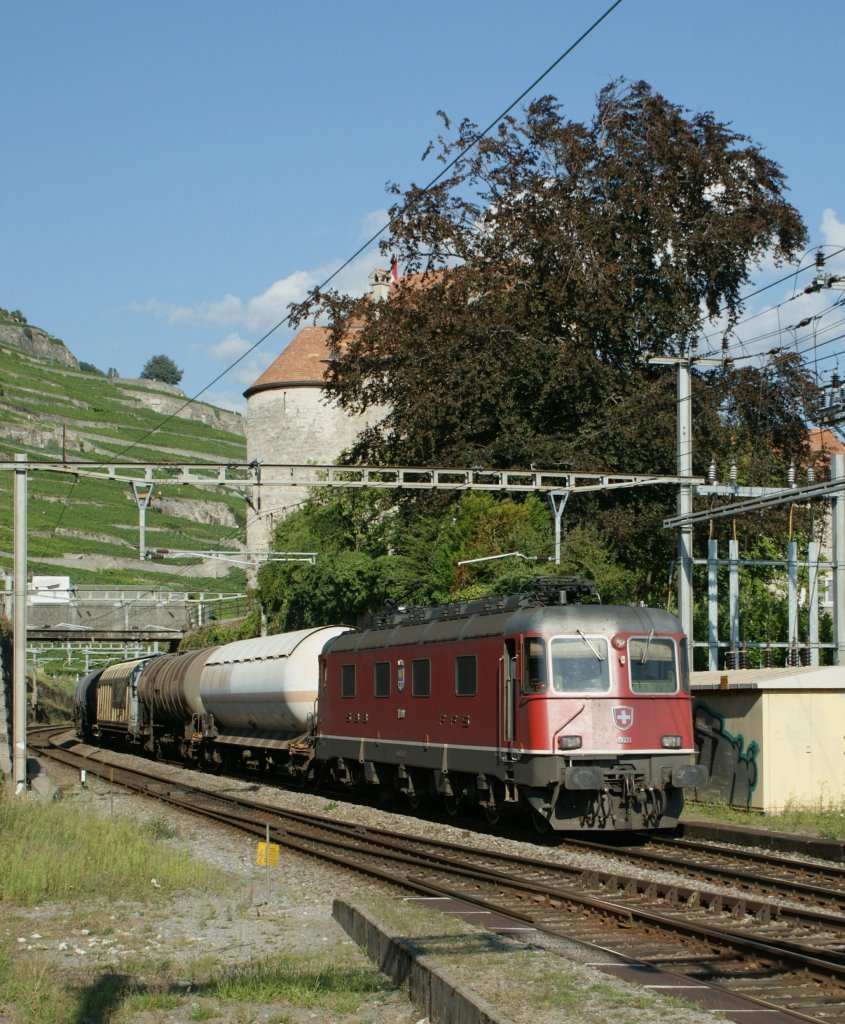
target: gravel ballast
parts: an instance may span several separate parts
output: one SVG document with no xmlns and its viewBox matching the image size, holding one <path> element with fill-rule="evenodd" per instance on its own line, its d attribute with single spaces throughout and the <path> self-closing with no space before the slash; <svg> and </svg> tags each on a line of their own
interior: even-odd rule
<svg viewBox="0 0 845 1024">
<path fill-rule="evenodd" d="M 614 1023 L 623 1008 L 627 1024 L 662 1024 L 669 1013 L 676 1024 L 709 1024 L 724 1017 L 671 1003 L 583 965 L 592 956 L 575 944 L 535 941 L 526 947 L 390 895 L 364 879 L 282 850 L 279 865 L 268 872 L 256 864 L 256 840 L 123 791 L 89 774 L 84 789 L 73 771 L 49 766 L 63 800 L 73 800 L 102 814 L 164 822 L 172 837 L 165 841 L 187 855 L 214 865 L 233 878 L 224 895 L 188 893 L 174 898 L 159 891 L 151 878 L 149 896 L 142 905 L 130 903 L 48 906 L 16 910 L 3 921 L 15 958 L 32 957 L 68 974 L 69 984 L 78 975 L 132 970 L 140 961 L 167 966 L 176 993 L 183 992 L 178 1006 L 109 1017 L 109 1021 L 170 1022 L 209 1020 L 222 1024 L 299 1022 L 345 1024 L 413 1024 L 425 1019 L 403 991 L 385 980 L 383 992 L 365 994 L 356 1010 L 342 1013 L 317 1006 L 222 1004 L 190 989 L 196 963 L 213 963 L 218 970 L 287 954 L 364 967 L 373 967 L 331 915 L 335 897 L 368 909 L 419 946 L 421 953 L 437 962 L 518 1024 Z M 212 789 L 238 790 L 270 805 L 296 808 L 348 821 L 477 846 L 587 866 L 607 868 L 610 860 L 560 847 L 542 847 L 303 792 L 201 774 L 166 765 L 171 778 Z M 17 1019 L 0 1011 L 0 1024 Z M 126 755 L 109 753 L 110 758 L 136 760 Z"/>
</svg>

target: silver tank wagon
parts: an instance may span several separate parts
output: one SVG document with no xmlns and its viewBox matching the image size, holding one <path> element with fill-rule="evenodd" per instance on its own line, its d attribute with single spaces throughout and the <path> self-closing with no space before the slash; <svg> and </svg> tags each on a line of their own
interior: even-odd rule
<svg viewBox="0 0 845 1024">
<path fill-rule="evenodd" d="M 138 684 L 139 698 L 146 709 L 150 722 L 158 726 L 165 725 L 182 727 L 196 716 L 202 716 L 205 710 L 200 696 L 201 674 L 208 660 L 220 647 L 212 647 L 175 654 L 163 655 L 155 658 L 145 667 Z"/>
</svg>

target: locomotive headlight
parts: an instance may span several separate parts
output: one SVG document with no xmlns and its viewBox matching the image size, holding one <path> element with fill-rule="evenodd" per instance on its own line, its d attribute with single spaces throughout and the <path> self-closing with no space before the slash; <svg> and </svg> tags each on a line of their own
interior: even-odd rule
<svg viewBox="0 0 845 1024">
<path fill-rule="evenodd" d="M 580 748 L 582 745 L 582 737 L 578 735 L 568 735 L 564 736 L 560 736 L 558 740 L 559 749 L 564 750 L 572 750 Z"/>
<path fill-rule="evenodd" d="M 663 735 L 661 738 L 661 747 L 669 749 L 680 749 L 682 746 L 682 737 L 679 735 Z"/>
</svg>

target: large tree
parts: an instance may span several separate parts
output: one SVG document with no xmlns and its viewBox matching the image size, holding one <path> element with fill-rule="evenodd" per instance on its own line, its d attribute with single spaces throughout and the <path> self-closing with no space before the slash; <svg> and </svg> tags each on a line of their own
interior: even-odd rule
<svg viewBox="0 0 845 1024">
<path fill-rule="evenodd" d="M 612 83 L 600 92 L 594 117 L 588 124 L 567 120 L 553 97 L 533 101 L 523 119 L 505 118 L 494 135 L 471 146 L 479 130 L 468 120 L 454 128 L 443 114 L 446 131 L 429 149 L 448 165 L 462 150 L 470 149 L 433 188 L 398 190 L 385 252 L 395 252 L 406 272 L 387 303 L 363 302 L 335 293 L 318 296 L 297 312 L 329 314 L 338 352 L 327 373 L 330 394 L 352 411 L 383 404 L 391 410 L 382 426 L 363 437 L 356 454 L 365 458 L 420 462 L 474 460 L 501 466 L 567 460 L 586 470 L 607 459 L 619 471 L 654 468 L 625 442 L 604 453 L 591 439 L 608 424 L 608 406 L 647 402 L 660 373 L 644 366 L 645 354 L 676 353 L 698 333 L 703 312 L 723 315 L 728 329 L 742 312 L 741 292 L 754 261 L 766 254 L 778 261 L 794 256 L 806 243 L 800 215 L 785 199 L 782 170 L 750 140 L 708 114 L 690 114 L 641 83 Z"/>
<path fill-rule="evenodd" d="M 582 471 L 674 473 L 676 406 L 672 371 L 648 365 L 647 356 L 688 352 L 708 318 L 717 318 L 727 334 L 743 312 L 742 293 L 756 262 L 765 257 L 778 264 L 802 251 L 807 237 L 800 215 L 785 199 L 785 175 L 757 144 L 707 113 L 689 113 L 641 83 L 613 82 L 601 91 L 590 123 L 570 121 L 552 97 L 541 98 L 473 146 L 478 127 L 467 120 L 454 127 L 444 115 L 445 132 L 429 147 L 447 172 L 432 188 L 392 186 L 391 232 L 383 251 L 397 256 L 405 272 L 382 303 L 333 292 L 310 296 L 294 316 L 322 315 L 331 326 L 336 354 L 327 372 L 329 394 L 351 412 L 384 406 L 389 412 L 380 425 L 365 432 L 349 455 L 353 460 L 393 464 L 571 467 Z M 703 473 L 711 459 L 741 461 L 749 441 L 781 465 L 800 452 L 806 436 L 803 400 L 812 389 L 803 366 L 716 373 L 694 385 L 697 472 Z M 668 575 L 673 536 L 659 526 L 675 500 L 672 492 L 651 490 L 569 503 L 566 520 L 596 527 L 623 565 L 639 568 L 636 597 L 655 598 Z M 791 389 L 781 393 L 769 385 L 786 381 Z"/>
</svg>

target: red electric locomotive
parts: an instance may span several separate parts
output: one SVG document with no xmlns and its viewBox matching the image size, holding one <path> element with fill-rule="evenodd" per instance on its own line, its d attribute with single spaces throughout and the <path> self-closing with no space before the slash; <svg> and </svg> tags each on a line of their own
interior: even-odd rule
<svg viewBox="0 0 845 1024">
<path fill-rule="evenodd" d="M 580 589 L 576 585 L 547 598 L 526 595 L 388 614 L 373 620 L 367 628 L 334 637 L 321 654 L 318 708 L 312 742 L 314 759 L 328 768 L 335 779 L 353 785 L 368 783 L 404 792 L 413 806 L 423 797 L 439 797 L 451 814 L 462 806 L 478 805 L 493 824 L 508 808 L 527 807 L 539 829 L 649 829 L 674 826 L 683 807 L 683 790 L 706 783 L 706 768 L 695 763 L 685 639 L 677 619 L 663 610 L 570 603 Z"/>
</svg>

